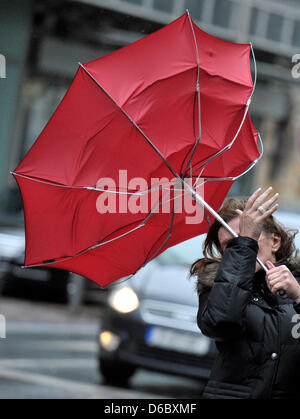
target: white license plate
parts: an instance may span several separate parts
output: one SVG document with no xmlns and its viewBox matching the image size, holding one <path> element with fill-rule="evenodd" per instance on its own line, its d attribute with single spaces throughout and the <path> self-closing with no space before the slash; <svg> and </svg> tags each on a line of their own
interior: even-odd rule
<svg viewBox="0 0 300 419">
<path fill-rule="evenodd" d="M 145 339 L 148 345 L 176 351 L 184 353 L 190 353 L 198 355 L 204 355 L 208 353 L 209 349 L 209 339 L 204 336 L 197 336 L 183 332 L 182 333 L 171 329 L 153 326 L 150 326 L 146 332 Z"/>
</svg>

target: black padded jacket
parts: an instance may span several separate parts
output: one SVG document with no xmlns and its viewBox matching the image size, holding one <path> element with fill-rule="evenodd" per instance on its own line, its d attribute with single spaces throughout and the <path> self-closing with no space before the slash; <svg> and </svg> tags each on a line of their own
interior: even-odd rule
<svg viewBox="0 0 300 419">
<path fill-rule="evenodd" d="M 291 399 L 300 397 L 300 315 L 300 311 L 290 298 L 284 299 L 271 294 L 266 284 L 264 270 L 255 271 L 258 244 L 256 240 L 248 237 L 239 236 L 228 241 L 222 260 L 216 271 L 213 286 L 201 292 L 199 296 L 198 325 L 203 334 L 215 340 L 219 353 L 212 369 L 210 378 L 204 390 L 203 398 L 244 399 Z M 298 272 L 290 268 L 299 282 Z M 290 267 L 288 261 L 284 264 Z"/>
</svg>

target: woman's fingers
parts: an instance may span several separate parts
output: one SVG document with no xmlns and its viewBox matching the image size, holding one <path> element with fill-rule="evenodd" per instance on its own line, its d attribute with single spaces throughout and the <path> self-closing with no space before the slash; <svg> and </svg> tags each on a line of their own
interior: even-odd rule
<svg viewBox="0 0 300 419">
<path fill-rule="evenodd" d="M 266 218 L 274 212 L 275 212 L 278 207 L 276 205 L 271 208 L 268 207 L 275 203 L 278 198 L 278 193 L 271 198 L 269 197 L 272 191 L 272 187 L 270 187 L 264 192 L 262 192 L 261 188 L 257 189 L 248 199 L 244 209 L 244 211 L 236 210 L 237 214 L 240 215 L 240 235 L 245 236 L 251 237 L 257 240 L 260 236 L 263 226 L 263 222 L 265 218 Z M 261 205 L 264 210 L 266 210 L 261 212 L 257 210 Z"/>
<path fill-rule="evenodd" d="M 268 198 L 272 191 L 272 187 L 270 187 L 256 199 L 252 206 L 253 209 L 256 210 L 258 209 L 258 207 L 265 203 L 266 199 Z"/>
<path fill-rule="evenodd" d="M 262 207 L 266 210 L 267 210 L 278 200 L 279 194 L 277 193 L 274 195 L 269 199 L 261 204 Z"/>
<path fill-rule="evenodd" d="M 284 281 L 287 279 L 288 273 L 285 269 L 285 267 L 283 266 L 275 267 L 275 266 L 271 261 L 267 261 L 266 264 L 269 270 L 266 274 L 266 281 L 269 288 L 272 293 L 273 291 L 274 286 L 280 282 Z"/>
<path fill-rule="evenodd" d="M 268 283 L 273 284 L 274 284 L 279 280 L 283 280 L 287 278 L 288 277 L 284 275 L 281 273 L 276 273 L 276 274 L 268 276 Z"/>
<path fill-rule="evenodd" d="M 300 287 L 297 281 L 291 272 L 286 265 L 283 265 L 275 267 L 270 261 L 266 261 L 266 267 L 270 268 L 266 275 L 266 281 L 269 288 L 272 294 L 276 294 L 279 290 L 283 290 L 287 293 L 289 297 L 295 300 L 299 298 L 300 294 Z M 273 267 L 270 266 L 273 265 Z"/>
<path fill-rule="evenodd" d="M 279 275 L 285 274 L 289 272 L 288 267 L 287 269 L 286 265 L 275 266 L 272 262 L 268 261 L 265 263 L 269 270 L 268 269 L 267 276 L 268 278 L 278 274 Z"/>
<path fill-rule="evenodd" d="M 266 261 L 266 265 L 268 269 L 272 269 L 277 267 L 270 261 Z"/>
<path fill-rule="evenodd" d="M 265 192 L 261 193 L 261 189 L 260 188 L 255 191 L 248 200 L 246 205 L 245 207 L 245 211 L 255 212 L 258 211 L 258 207 L 263 207 L 266 211 L 262 214 L 258 214 L 260 215 L 259 219 L 264 219 L 271 215 L 277 210 L 278 206 L 279 205 L 274 205 L 271 209 L 270 206 L 272 205 L 278 200 L 279 196 L 278 192 L 270 198 L 269 197 L 272 192 L 272 187 L 269 187 Z"/>
<path fill-rule="evenodd" d="M 278 290 L 281 289 L 285 289 L 285 287 L 289 285 L 289 280 L 288 282 L 289 277 L 286 275 L 282 273 L 278 273 L 278 272 L 273 275 L 267 275 L 267 284 L 271 292 L 274 293 Z"/>
<path fill-rule="evenodd" d="M 270 286 L 270 291 L 274 294 L 278 292 L 276 291 L 282 290 L 287 291 L 289 284 L 285 281 L 280 280 L 275 284 Z"/>
<path fill-rule="evenodd" d="M 256 199 L 258 198 L 261 193 L 261 188 L 259 188 L 249 197 L 245 206 L 245 211 L 251 208 Z"/>
<path fill-rule="evenodd" d="M 263 219 L 269 217 L 271 215 L 278 209 L 279 205 L 277 204 L 276 203 L 273 207 L 265 212 L 262 217 Z"/>
<path fill-rule="evenodd" d="M 272 187 L 269 187 L 266 191 L 262 193 L 262 189 L 258 188 L 248 199 L 245 207 L 245 211 L 252 209 L 256 211 L 259 206 L 265 205 L 265 210 L 277 200 L 279 195 L 275 194 L 272 198 L 268 199 L 267 199 L 272 192 Z"/>
</svg>

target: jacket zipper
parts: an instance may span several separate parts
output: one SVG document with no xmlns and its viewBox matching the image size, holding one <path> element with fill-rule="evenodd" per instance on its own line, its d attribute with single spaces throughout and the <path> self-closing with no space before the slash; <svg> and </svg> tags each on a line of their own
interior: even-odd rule
<svg viewBox="0 0 300 419">
<path fill-rule="evenodd" d="M 277 375 L 280 360 L 281 338 L 281 331 L 279 313 L 276 313 L 276 315 L 278 323 L 278 342 L 277 353 L 278 357 L 275 362 L 276 362 L 274 369 L 270 391 L 270 399 L 271 397 L 273 392 L 273 388 Z"/>
</svg>

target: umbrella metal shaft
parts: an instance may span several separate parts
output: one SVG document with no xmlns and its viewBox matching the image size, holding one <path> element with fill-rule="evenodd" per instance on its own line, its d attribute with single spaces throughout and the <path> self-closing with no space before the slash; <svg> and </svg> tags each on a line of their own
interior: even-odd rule
<svg viewBox="0 0 300 419">
<path fill-rule="evenodd" d="M 201 206 L 206 208 L 222 225 L 225 228 L 235 237 L 238 237 L 238 234 L 224 221 L 222 217 L 220 217 L 218 213 L 199 195 L 190 185 L 183 180 L 184 186 L 186 186 L 188 190 L 189 190 L 196 201 L 197 204 L 198 202 Z M 264 263 L 257 257 L 257 261 L 263 269 L 264 269 L 266 273 L 268 270 Z"/>
</svg>

